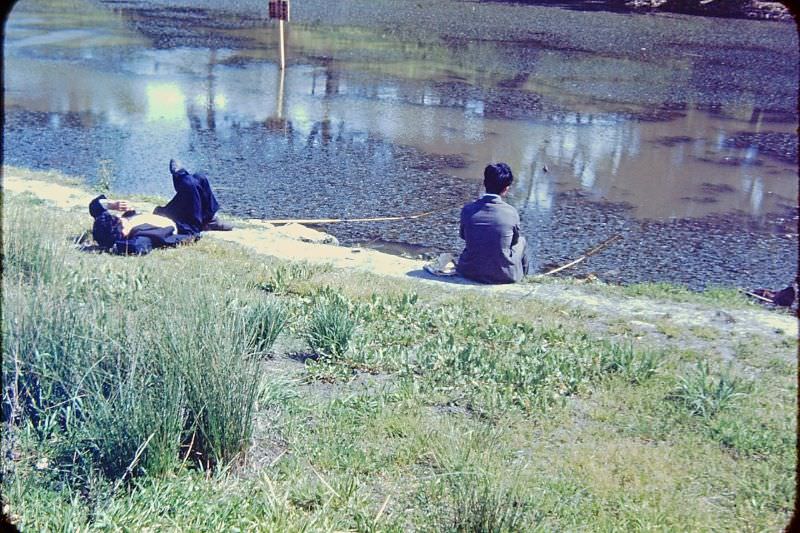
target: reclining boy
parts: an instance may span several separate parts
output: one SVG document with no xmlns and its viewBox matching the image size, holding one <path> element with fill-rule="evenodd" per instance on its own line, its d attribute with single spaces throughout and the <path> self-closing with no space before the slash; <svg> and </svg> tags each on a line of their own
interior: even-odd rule
<svg viewBox="0 0 800 533">
<path fill-rule="evenodd" d="M 176 194 L 165 207 L 156 207 L 153 214 L 136 213 L 129 202 L 125 200 L 107 200 L 104 194 L 97 197 L 89 204 L 89 212 L 94 218 L 92 234 L 99 247 L 121 254 L 146 254 L 154 247 L 174 246 L 182 242 L 196 238 L 204 230 L 228 231 L 232 229 L 231 225 L 220 222 L 216 216 L 219 206 L 206 176 L 201 173 L 191 174 L 174 160 L 170 160 L 169 168 L 171 173 Z M 113 215 L 109 210 L 124 212 L 121 216 Z"/>
</svg>

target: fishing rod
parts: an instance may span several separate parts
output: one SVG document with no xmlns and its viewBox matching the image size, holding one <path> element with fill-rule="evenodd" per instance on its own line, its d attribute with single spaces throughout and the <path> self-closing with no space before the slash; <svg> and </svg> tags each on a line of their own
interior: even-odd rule
<svg viewBox="0 0 800 533">
<path fill-rule="evenodd" d="M 608 246 L 624 238 L 620 234 L 615 234 L 585 252 L 578 258 L 563 265 L 550 270 L 544 273 L 534 275 L 532 279 L 540 279 L 572 267 L 582 262 L 591 256 L 599 252 Z M 535 287 L 519 298 L 520 300 L 530 295 L 535 291 L 536 287 Z"/>
<path fill-rule="evenodd" d="M 622 239 L 622 235 L 615 234 L 589 250 L 576 259 L 568 263 L 541 274 L 536 275 L 535 277 L 543 277 L 554 274 L 561 271 L 576 265 L 592 255 L 597 253 L 606 247 L 615 242 Z"/>
<path fill-rule="evenodd" d="M 407 215 L 357 218 L 331 218 L 309 219 L 278 219 L 258 220 L 263 223 L 276 224 L 288 224 L 292 223 L 303 224 L 325 224 L 355 222 L 373 222 L 394 221 L 418 219 L 435 214 L 451 210 L 463 204 L 459 203 L 438 209 L 424 212 Z"/>
</svg>

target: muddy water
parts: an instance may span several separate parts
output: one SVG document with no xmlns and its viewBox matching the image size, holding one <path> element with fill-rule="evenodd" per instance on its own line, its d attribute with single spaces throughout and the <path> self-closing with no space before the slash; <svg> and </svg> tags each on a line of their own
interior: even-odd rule
<svg viewBox="0 0 800 533">
<path fill-rule="evenodd" d="M 323 25 L 324 5 L 299 4 L 286 36 L 289 62 L 284 74 L 277 66 L 277 27 L 249 4 L 233 9 L 161 7 L 157 2 L 69 2 L 21 1 L 6 25 L 4 162 L 15 165 L 58 169 L 98 183 L 111 177 L 114 193 L 171 194 L 166 164 L 171 156 L 209 172 L 225 210 L 237 215 L 266 218 L 364 217 L 438 211 L 429 217 L 397 223 L 329 225 L 326 229 L 348 244 L 360 243 L 406 254 L 458 250 L 458 207 L 479 193 L 482 168 L 490 161 L 508 161 L 517 177 L 508 201 L 519 209 L 539 270 L 572 258 L 615 232 L 625 239 L 572 273 L 595 273 L 611 282 L 673 280 L 698 288 L 711 284 L 780 286 L 797 268 L 797 51 L 787 56 L 786 40 L 797 40 L 791 25 L 750 21 L 721 22 L 699 17 L 648 17 L 632 29 L 628 17 L 604 13 L 602 40 L 592 41 L 566 33 L 530 35 L 529 28 L 598 23 L 562 9 L 498 5 L 481 20 L 497 38 L 486 39 L 456 12 L 475 6 L 449 1 L 456 18 L 427 29 L 429 18 L 404 21 L 401 9 L 391 11 L 392 25 L 366 17 L 357 28 L 343 21 Z"/>
</svg>

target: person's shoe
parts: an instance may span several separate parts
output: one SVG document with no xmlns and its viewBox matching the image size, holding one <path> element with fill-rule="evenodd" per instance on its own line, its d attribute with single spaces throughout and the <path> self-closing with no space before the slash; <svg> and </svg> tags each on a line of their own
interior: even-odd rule
<svg viewBox="0 0 800 533">
<path fill-rule="evenodd" d="M 203 231 L 230 231 L 234 228 L 230 223 L 221 222 L 216 216 L 203 226 Z"/>
<path fill-rule="evenodd" d="M 174 159 L 170 159 L 169 168 L 170 172 L 173 176 L 180 173 L 189 173 L 180 163 L 180 162 Z"/>
</svg>

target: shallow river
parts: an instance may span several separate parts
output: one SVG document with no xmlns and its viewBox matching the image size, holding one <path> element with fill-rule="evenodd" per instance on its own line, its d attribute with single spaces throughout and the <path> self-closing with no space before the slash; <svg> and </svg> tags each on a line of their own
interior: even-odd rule
<svg viewBox="0 0 800 533">
<path fill-rule="evenodd" d="M 21 0 L 8 17 L 4 47 L 4 163 L 84 176 L 93 185 L 110 179 L 113 193 L 172 194 L 166 162 L 172 157 L 209 173 L 225 212 L 266 219 L 365 217 L 438 211 L 430 216 L 401 222 L 331 224 L 324 228 L 344 242 L 412 254 L 457 251 L 459 206 L 479 194 L 482 169 L 489 162 L 508 161 L 517 177 L 508 201 L 519 209 L 538 270 L 567 261 L 616 233 L 624 238 L 568 274 L 594 273 L 610 282 L 674 281 L 696 288 L 717 284 L 779 287 L 797 271 L 797 37 L 793 24 L 669 15 L 634 15 L 512 3 L 447 0 L 430 4 L 393 0 L 338 2 L 294 0 L 286 33 L 287 67 L 280 71 L 278 24 L 266 19 L 265 2 L 53 1 Z"/>
</svg>

